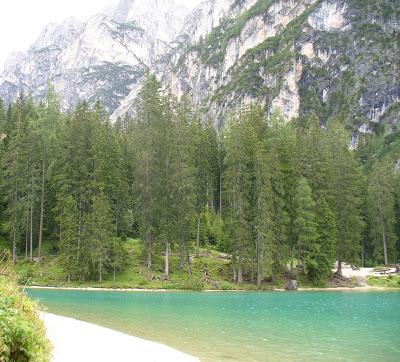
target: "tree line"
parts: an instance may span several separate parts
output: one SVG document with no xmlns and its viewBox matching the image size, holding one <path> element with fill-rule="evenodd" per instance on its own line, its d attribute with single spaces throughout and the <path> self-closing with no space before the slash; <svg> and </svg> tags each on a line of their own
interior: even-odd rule
<svg viewBox="0 0 400 362">
<path fill-rule="evenodd" d="M 119 118 L 113 125 L 100 104 L 90 107 L 87 102 L 80 103 L 73 112 L 61 113 L 59 99 L 51 85 L 46 99 L 37 104 L 22 93 L 15 103 L 6 106 L 0 101 L 0 137 L 1 181 L 0 230 L 3 238 L 10 241 L 14 262 L 20 257 L 41 262 L 44 252 L 57 254 L 68 280 L 102 279 L 107 274 L 115 274 L 124 268 L 126 258 L 124 244 L 127 237 L 140 237 L 143 248 L 143 262 L 151 269 L 155 253 L 164 255 L 164 275 L 169 276 L 171 252 L 179 256 L 179 269 L 190 273 L 191 254 L 200 257 L 200 247 L 215 248 L 230 254 L 233 280 L 238 283 L 253 281 L 260 285 L 267 276 L 273 279 L 285 273 L 295 276 L 305 275 L 315 284 L 321 283 L 329 277 L 335 261 L 339 261 L 337 272 L 341 274 L 341 262 L 366 265 L 396 263 L 399 257 L 400 174 L 396 163 L 400 156 L 397 152 L 378 156 L 365 146 L 356 151 L 349 149 L 349 134 L 338 119 L 322 127 L 315 114 L 288 124 L 278 112 L 266 116 L 260 105 L 249 106 L 227 118 L 224 130 L 217 132 L 211 122 L 204 122 L 186 97 L 178 100 L 162 89 L 155 76 L 149 75 L 135 102 L 135 116 Z"/>
</svg>

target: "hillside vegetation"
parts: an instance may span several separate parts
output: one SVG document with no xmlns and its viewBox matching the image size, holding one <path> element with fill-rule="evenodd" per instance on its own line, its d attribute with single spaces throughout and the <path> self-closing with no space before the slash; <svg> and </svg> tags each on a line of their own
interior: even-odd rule
<svg viewBox="0 0 400 362">
<path fill-rule="evenodd" d="M 6 253 L 0 253 L 0 361 L 5 362 L 45 362 L 50 361 L 50 356 L 51 346 L 46 336 L 44 324 L 39 318 L 39 308 L 37 304 L 26 297 L 26 295 L 18 288 L 16 277 L 12 269 L 12 264 L 6 259 L 10 256 Z"/>
<path fill-rule="evenodd" d="M 57 283 L 64 282 L 84 285 L 96 281 L 100 285 L 114 279 L 128 286 L 146 286 L 178 289 L 222 288 L 220 283 L 233 281 L 239 288 L 250 282 L 260 289 L 288 278 L 320 286 L 330 281 L 334 262 L 339 260 L 337 274 L 342 275 L 341 262 L 365 266 L 397 264 L 400 256 L 400 211 L 399 132 L 387 132 L 363 138 L 355 151 L 350 146 L 351 136 L 339 118 L 323 125 L 316 115 L 288 122 L 279 111 L 267 115 L 260 104 L 249 105 L 228 118 L 224 129 L 219 134 L 210 122 L 203 122 L 187 98 L 176 99 L 163 89 L 154 75 L 149 75 L 135 102 L 136 114 L 134 118 L 125 117 L 112 124 L 99 102 L 92 110 L 86 101 L 78 105 L 73 113 L 61 113 L 59 97 L 51 87 L 45 100 L 38 105 L 23 94 L 5 109 L 0 101 L 0 128 L 3 136 L 0 146 L 1 171 L 0 234 L 11 251 L 16 268 L 22 272 L 22 282 Z M 141 239 L 136 244 L 128 239 Z M 211 249 L 209 257 L 203 249 Z"/>
</svg>

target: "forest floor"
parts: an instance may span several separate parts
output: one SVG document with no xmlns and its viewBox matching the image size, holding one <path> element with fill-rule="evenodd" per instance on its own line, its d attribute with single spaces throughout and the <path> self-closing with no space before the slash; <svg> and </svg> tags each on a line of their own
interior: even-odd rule
<svg viewBox="0 0 400 362">
<path fill-rule="evenodd" d="M 244 270 L 245 283 L 239 285 L 232 282 L 232 268 L 229 255 L 210 248 L 201 248 L 199 257 L 191 256 L 191 276 L 189 276 L 187 265 L 179 271 L 179 256 L 173 253 L 170 257 L 170 274 L 167 279 L 164 275 L 164 258 L 161 250 L 155 250 L 152 270 L 147 269 L 144 264 L 145 257 L 140 240 L 128 239 L 125 245 L 127 253 L 126 265 L 122 272 L 116 272 L 115 281 L 113 273 L 106 274 L 102 282 L 94 281 L 77 281 L 67 282 L 65 274 L 57 256 L 52 254 L 52 244 L 48 243 L 44 244 L 44 255 L 42 263 L 26 261 L 24 256 L 20 256 L 19 261 L 15 267 L 21 285 L 44 287 L 77 288 L 87 289 L 92 288 L 130 290 L 208 290 L 212 291 L 247 290 L 258 290 L 254 282 L 251 282 L 251 270 Z M 343 265 L 343 278 L 332 278 L 319 288 L 315 288 L 305 277 L 301 278 L 298 283 L 301 290 L 321 290 L 358 289 L 374 287 L 379 288 L 400 288 L 400 276 L 392 275 L 382 275 L 371 268 L 363 268 L 357 272 L 347 265 Z M 291 276 L 287 275 L 279 278 L 273 282 L 267 279 L 262 284 L 261 290 L 284 290 Z"/>
</svg>

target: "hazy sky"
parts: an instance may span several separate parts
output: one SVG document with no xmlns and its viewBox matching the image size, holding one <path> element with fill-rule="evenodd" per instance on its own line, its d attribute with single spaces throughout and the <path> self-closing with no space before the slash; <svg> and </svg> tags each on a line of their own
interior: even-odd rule
<svg viewBox="0 0 400 362">
<path fill-rule="evenodd" d="M 32 44 L 46 24 L 50 22 L 59 22 L 71 16 L 84 20 L 105 7 L 119 2 L 119 0 L 0 0 L 0 73 L 3 69 L 4 63 L 9 54 L 14 51 L 24 51 Z M 199 0 L 175 0 L 178 2 L 192 7 L 201 1 Z M 136 0 L 139 1 L 147 1 L 145 0 Z"/>
</svg>

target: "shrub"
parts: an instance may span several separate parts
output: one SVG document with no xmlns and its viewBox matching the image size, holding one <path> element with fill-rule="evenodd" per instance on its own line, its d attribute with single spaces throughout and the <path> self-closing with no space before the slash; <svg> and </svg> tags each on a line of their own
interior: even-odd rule
<svg viewBox="0 0 400 362">
<path fill-rule="evenodd" d="M 202 281 L 202 280 L 192 277 L 190 277 L 183 281 L 182 288 L 184 290 L 188 290 L 199 291 L 204 289 L 204 285 Z"/>
<path fill-rule="evenodd" d="M 221 285 L 221 289 L 224 290 L 231 290 L 235 289 L 234 285 L 230 284 L 232 283 L 226 282 L 222 282 Z"/>
<path fill-rule="evenodd" d="M 38 305 L 32 301 L 23 293 L 19 289 L 15 275 L 10 264 L 10 256 L 4 252 L 0 256 L 0 361 L 5 362 L 45 362 L 50 361 L 51 346 L 46 337 L 45 327 L 38 314 Z"/>
</svg>

